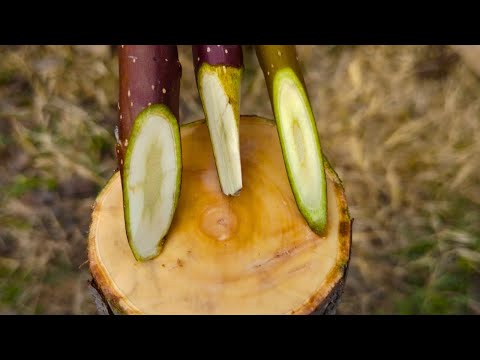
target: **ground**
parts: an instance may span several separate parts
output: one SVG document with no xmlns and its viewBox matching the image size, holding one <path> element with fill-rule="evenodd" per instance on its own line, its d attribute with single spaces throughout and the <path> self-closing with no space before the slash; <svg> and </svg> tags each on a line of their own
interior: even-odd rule
<svg viewBox="0 0 480 360">
<path fill-rule="evenodd" d="M 352 260 L 346 289 L 338 312 L 342 314 L 407 314 L 480 313 L 480 172 L 480 141 L 480 81 L 448 46 L 298 46 L 299 52 L 324 151 L 344 182 L 354 224 Z M 86 250 L 86 237 L 94 198 L 115 169 L 114 150 L 114 129 L 117 113 L 118 64 L 114 48 L 110 46 L 0 46 L 0 71 L 0 252 L 0 313 L 39 314 L 93 314 L 95 309 L 86 284 L 89 278 Z M 243 114 L 272 115 L 263 78 L 251 47 L 246 46 L 241 109 Z M 203 117 L 194 79 L 189 47 L 180 46 L 180 57 L 183 67 L 181 95 L 181 119 L 186 122 Z"/>
</svg>

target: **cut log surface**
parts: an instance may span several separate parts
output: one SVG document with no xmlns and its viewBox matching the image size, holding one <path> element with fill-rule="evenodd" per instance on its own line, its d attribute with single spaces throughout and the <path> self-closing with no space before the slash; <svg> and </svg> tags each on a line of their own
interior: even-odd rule
<svg viewBox="0 0 480 360">
<path fill-rule="evenodd" d="M 181 127 L 183 179 L 178 207 L 162 253 L 155 259 L 145 262 L 136 262 L 128 245 L 124 227 L 121 183 L 118 173 L 113 176 L 95 201 L 88 243 L 89 266 L 93 277 L 92 284 L 102 311 L 118 314 L 292 314 L 333 313 L 342 293 L 350 257 L 351 241 L 351 223 L 341 181 L 330 166 L 326 165 L 328 204 L 328 230 L 324 236 L 318 236 L 310 229 L 298 210 L 289 184 L 274 122 L 253 116 L 242 116 L 240 123 L 241 157 L 244 181 L 242 193 L 237 197 L 223 196 L 217 174 L 207 126 L 203 120 Z"/>
</svg>

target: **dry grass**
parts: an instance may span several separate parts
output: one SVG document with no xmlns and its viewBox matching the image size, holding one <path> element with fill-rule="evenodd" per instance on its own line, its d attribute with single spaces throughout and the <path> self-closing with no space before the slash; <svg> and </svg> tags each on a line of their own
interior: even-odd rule
<svg viewBox="0 0 480 360">
<path fill-rule="evenodd" d="M 299 50 L 320 132 L 324 150 L 344 181 L 352 215 L 355 219 L 353 258 L 340 313 L 480 313 L 480 176 L 479 172 L 480 144 L 476 139 L 480 133 L 480 80 L 446 47 L 414 46 L 301 46 Z M 114 170 L 113 133 L 116 116 L 117 88 L 117 61 L 109 46 L 10 46 L 0 48 L 0 220 L 0 313 L 94 313 L 94 308 L 86 286 L 88 275 L 85 246 L 91 205 L 96 194 Z M 246 47 L 246 69 L 243 86 L 242 111 L 272 117 L 262 76 L 250 47 Z M 181 117 L 185 122 L 202 117 L 192 71 L 189 48 L 181 46 L 181 59 L 183 66 Z"/>
</svg>

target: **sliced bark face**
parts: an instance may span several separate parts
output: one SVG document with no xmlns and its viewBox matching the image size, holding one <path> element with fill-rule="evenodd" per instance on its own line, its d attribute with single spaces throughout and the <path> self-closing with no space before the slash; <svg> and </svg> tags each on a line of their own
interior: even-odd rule
<svg viewBox="0 0 480 360">
<path fill-rule="evenodd" d="M 300 66 L 297 60 L 296 49 L 294 45 L 256 45 L 256 51 L 258 60 L 264 75 L 275 118 L 289 180 L 299 209 L 312 229 L 318 234 L 322 234 L 326 227 L 327 221 L 327 203 L 325 173 L 323 166 L 324 162 L 315 120 Z"/>
<path fill-rule="evenodd" d="M 138 263 L 130 251 L 123 224 L 122 193 L 119 176 L 115 175 L 98 197 L 93 211 L 88 246 L 90 268 L 97 287 L 114 313 L 141 314 L 308 314 L 318 308 L 320 312 L 331 312 L 342 291 L 349 260 L 351 241 L 351 225 L 342 184 L 327 162 L 328 229 L 321 237 L 312 231 L 298 209 L 288 181 L 276 128 L 273 122 L 255 117 L 242 117 L 240 128 L 240 144 L 244 184 L 240 197 L 223 196 L 217 174 L 206 122 L 197 122 L 181 128 L 183 172 L 181 191 L 177 209 L 162 253 L 152 261 Z"/>
<path fill-rule="evenodd" d="M 320 233 L 326 228 L 327 218 L 326 207 L 327 209 L 326 183 L 323 159 L 319 142 L 315 120 L 311 111 L 308 98 L 299 79 L 291 69 L 286 68 L 276 72 L 273 88 L 274 108 L 277 121 L 277 127 L 281 143 L 288 175 L 298 206 L 312 229 Z"/>
<path fill-rule="evenodd" d="M 211 66 L 207 64 L 203 64 L 200 69 L 197 76 L 198 87 L 206 117 L 208 126 L 219 178 L 222 190 L 227 195 L 237 195 L 242 188 L 242 175 L 240 155 L 239 132 L 239 109 L 241 76 L 242 70 L 237 68 L 222 66 Z"/>
<path fill-rule="evenodd" d="M 240 108 L 241 79 L 243 71 L 243 54 L 241 45 L 192 45 L 193 62 L 195 67 L 196 81 L 210 134 L 218 174 L 222 190 L 225 195 L 238 195 L 242 187 L 242 174 L 240 156 L 238 127 L 240 116 L 239 108 Z"/>
<path fill-rule="evenodd" d="M 164 239 L 170 227 L 175 211 L 179 195 L 181 179 L 181 148 L 178 125 L 176 119 L 165 105 L 152 105 L 138 116 L 133 128 L 129 147 L 127 151 L 123 175 L 123 196 L 124 202 L 125 224 L 130 246 L 134 255 L 137 260 L 148 260 L 158 255 L 161 251 Z"/>
</svg>

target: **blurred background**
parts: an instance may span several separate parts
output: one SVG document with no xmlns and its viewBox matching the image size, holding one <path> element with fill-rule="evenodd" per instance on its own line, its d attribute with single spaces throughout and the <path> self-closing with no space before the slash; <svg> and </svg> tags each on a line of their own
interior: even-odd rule
<svg viewBox="0 0 480 360">
<path fill-rule="evenodd" d="M 324 150 L 344 183 L 351 214 L 354 219 L 353 250 L 347 285 L 338 314 L 480 314 L 480 308 L 480 105 L 480 65 L 480 55 L 475 58 L 462 47 L 438 46 L 297 46 Z M 0 46 L 0 314 L 92 314 L 96 312 L 87 284 L 89 278 L 86 243 L 92 205 L 97 194 L 115 170 L 114 129 L 117 117 L 118 67 L 115 48 L 110 46 Z M 245 68 L 242 92 L 241 113 L 272 117 L 267 91 L 252 47 L 244 46 Z M 204 117 L 195 86 L 189 46 L 180 46 L 180 58 L 183 68 L 181 95 L 181 120 L 187 123 Z"/>
</svg>

